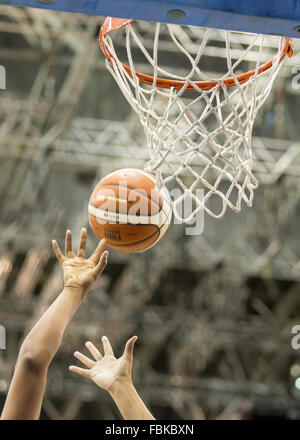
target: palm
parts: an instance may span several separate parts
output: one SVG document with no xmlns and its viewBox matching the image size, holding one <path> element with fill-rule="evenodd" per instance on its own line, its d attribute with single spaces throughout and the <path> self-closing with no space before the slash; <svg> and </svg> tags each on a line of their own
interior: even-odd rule
<svg viewBox="0 0 300 440">
<path fill-rule="evenodd" d="M 94 367 L 90 371 L 91 378 L 97 385 L 106 390 L 110 388 L 117 379 L 128 376 L 130 368 L 129 369 L 126 362 L 123 358 L 117 359 L 113 356 L 105 356 L 101 361 L 97 361 Z"/>
</svg>

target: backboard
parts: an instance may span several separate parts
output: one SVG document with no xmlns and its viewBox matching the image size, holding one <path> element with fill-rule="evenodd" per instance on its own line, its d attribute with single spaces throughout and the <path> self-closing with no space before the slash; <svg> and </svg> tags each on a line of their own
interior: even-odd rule
<svg viewBox="0 0 300 440">
<path fill-rule="evenodd" d="M 119 17 L 158 22 L 177 23 L 183 25 L 195 25 L 212 28 L 227 29 L 236 31 L 295 37 L 300 37 L 300 3 L 296 0 L 251 0 L 247 1 L 235 0 L 175 0 L 171 1 L 165 0 L 38 0 L 14 0 L 6 1 L 0 0 L 0 4 L 48 9 L 106 16 Z"/>
</svg>

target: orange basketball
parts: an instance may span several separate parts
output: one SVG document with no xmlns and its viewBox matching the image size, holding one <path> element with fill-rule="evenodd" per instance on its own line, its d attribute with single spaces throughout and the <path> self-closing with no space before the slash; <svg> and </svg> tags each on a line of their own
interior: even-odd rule
<svg viewBox="0 0 300 440">
<path fill-rule="evenodd" d="M 163 236 L 168 228 L 171 219 L 172 213 L 171 205 L 168 201 L 168 196 L 163 191 L 159 192 L 156 186 L 156 181 L 154 176 L 146 172 L 136 169 L 122 169 L 114 172 L 103 178 L 96 186 L 90 197 L 89 208 L 89 218 L 90 224 L 94 232 L 99 239 L 105 238 L 109 247 L 127 253 L 136 253 L 145 251 L 155 245 Z"/>
</svg>

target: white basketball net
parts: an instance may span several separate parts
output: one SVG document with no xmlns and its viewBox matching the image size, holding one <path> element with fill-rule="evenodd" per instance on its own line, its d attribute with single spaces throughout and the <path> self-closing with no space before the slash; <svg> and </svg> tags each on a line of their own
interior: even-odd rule
<svg viewBox="0 0 300 440">
<path fill-rule="evenodd" d="M 280 68 L 283 49 L 286 39 L 252 34 L 248 35 L 233 32 L 174 25 L 146 24 L 152 28 L 153 50 L 145 49 L 145 42 L 149 35 L 135 23 L 129 23 L 121 30 L 105 35 L 103 42 L 112 56 L 107 62 L 107 66 L 127 99 L 139 116 L 145 131 L 149 147 L 150 155 L 146 170 L 155 174 L 159 185 L 167 188 L 171 194 L 174 215 L 180 222 L 190 222 L 202 208 L 214 218 L 222 217 L 228 207 L 237 212 L 241 209 L 243 201 L 248 206 L 252 206 L 253 192 L 259 183 L 252 173 L 252 150 L 251 139 L 253 125 L 256 113 L 270 93 L 273 82 Z M 183 72 L 177 68 L 163 68 L 158 65 L 165 62 L 160 52 L 167 37 L 174 46 L 174 57 L 180 57 Z M 214 58 L 218 63 L 223 62 L 221 76 L 217 78 L 210 75 L 206 66 L 208 58 L 212 52 L 222 54 L 224 58 Z M 142 63 L 146 61 L 148 68 L 143 64 L 142 72 L 154 76 L 153 84 L 145 84 L 139 80 L 136 71 L 141 71 L 133 60 L 139 56 Z M 161 88 L 156 85 L 157 78 L 184 81 L 182 88 Z M 111 39 L 121 32 L 123 46 L 122 59 Z M 216 81 L 216 84 L 206 91 L 201 88 L 194 81 Z M 243 83 L 238 80 L 237 75 L 254 69 L 253 75 Z M 259 67 L 273 57 L 273 64 L 263 72 L 259 74 Z M 226 87 L 226 78 L 233 78 L 234 87 Z M 265 51 L 265 38 L 273 39 Z M 126 58 L 124 49 L 126 40 Z M 187 92 L 187 87 L 194 89 Z M 130 67 L 125 69 L 124 64 Z"/>
</svg>

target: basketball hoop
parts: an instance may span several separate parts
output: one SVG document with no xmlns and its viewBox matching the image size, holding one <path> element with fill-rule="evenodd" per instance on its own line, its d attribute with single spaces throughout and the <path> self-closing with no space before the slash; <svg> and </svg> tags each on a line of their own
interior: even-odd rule
<svg viewBox="0 0 300 440">
<path fill-rule="evenodd" d="M 150 158 L 145 169 L 156 175 L 158 185 L 169 190 L 180 189 L 172 199 L 174 215 L 180 222 L 190 222 L 202 208 L 210 215 L 216 218 L 222 217 L 228 207 L 237 212 L 241 210 L 243 201 L 248 206 L 252 205 L 254 189 L 259 185 L 252 171 L 252 130 L 256 113 L 268 96 L 284 58 L 293 54 L 292 39 L 284 37 L 270 37 L 254 34 L 243 34 L 231 31 L 162 24 L 146 24 L 152 28 L 153 50 L 146 50 L 144 42 L 146 37 L 135 29 L 134 20 L 107 17 L 101 29 L 99 39 L 101 48 L 107 60 L 106 64 L 127 99 L 140 118 L 149 144 Z M 159 65 L 160 44 L 166 41 L 166 34 L 180 58 L 185 72 L 173 72 Z M 226 72 L 217 78 L 205 71 L 203 63 L 214 51 L 212 44 L 217 39 L 217 52 L 225 62 Z M 122 60 L 111 38 L 111 31 L 125 32 L 126 60 Z M 138 53 L 146 60 L 149 72 L 144 73 L 135 68 L 134 56 Z M 270 46 L 266 51 L 264 43 L 266 38 L 277 39 L 274 53 L 270 53 Z M 192 203 L 192 207 L 187 214 L 183 205 L 188 198 Z M 250 64 L 252 68 L 243 73 L 243 69 Z M 163 26 L 165 33 L 161 36 Z"/>
</svg>

